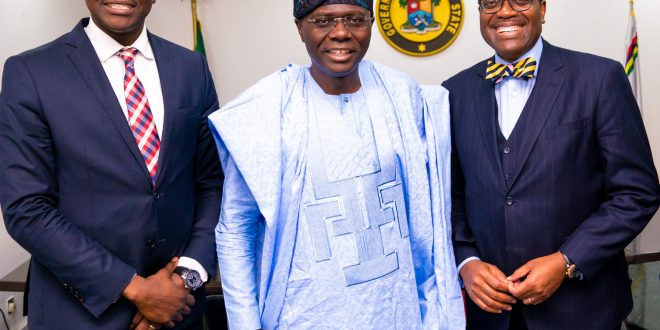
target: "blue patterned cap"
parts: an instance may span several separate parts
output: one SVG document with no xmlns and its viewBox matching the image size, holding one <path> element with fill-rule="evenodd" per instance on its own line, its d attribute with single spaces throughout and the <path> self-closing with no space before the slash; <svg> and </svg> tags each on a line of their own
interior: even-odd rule
<svg viewBox="0 0 660 330">
<path fill-rule="evenodd" d="M 304 17 L 313 11 L 317 8 L 323 5 L 338 4 L 347 4 L 359 6 L 364 8 L 368 10 L 373 16 L 373 0 L 294 0 L 294 7 L 293 14 L 296 19 L 300 19 Z"/>
</svg>

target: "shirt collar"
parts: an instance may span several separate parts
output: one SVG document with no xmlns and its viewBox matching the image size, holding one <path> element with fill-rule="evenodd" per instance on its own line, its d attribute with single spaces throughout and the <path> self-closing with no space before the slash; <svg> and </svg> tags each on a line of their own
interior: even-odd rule
<svg viewBox="0 0 660 330">
<path fill-rule="evenodd" d="M 105 62 L 109 59 L 116 55 L 116 53 L 125 47 L 101 30 L 90 17 L 89 23 L 84 29 L 92 44 L 101 62 Z M 148 60 L 153 60 L 154 58 L 153 52 L 150 46 L 147 34 L 146 26 L 144 26 L 142 32 L 134 43 L 127 47 L 133 47 L 137 49 L 142 56 Z"/>
<path fill-rule="evenodd" d="M 540 36 L 537 41 L 533 47 L 519 58 L 514 61 L 513 63 L 517 62 L 521 59 L 529 57 L 533 57 L 536 61 L 536 68 L 534 73 L 535 77 L 538 73 L 538 69 L 540 64 L 543 47 L 543 41 Z M 511 64 L 511 63 L 503 59 L 496 53 L 495 56 L 495 62 L 499 64 Z"/>
<path fill-rule="evenodd" d="M 312 85 L 312 91 L 315 97 L 322 99 L 329 104 L 337 105 L 337 104 L 341 105 L 342 101 L 347 98 L 353 99 L 355 95 L 361 93 L 363 86 L 357 91 L 353 93 L 343 93 L 335 95 L 325 93 L 325 92 L 322 88 L 311 75 L 311 65 L 306 67 L 307 71 L 308 78 Z"/>
</svg>

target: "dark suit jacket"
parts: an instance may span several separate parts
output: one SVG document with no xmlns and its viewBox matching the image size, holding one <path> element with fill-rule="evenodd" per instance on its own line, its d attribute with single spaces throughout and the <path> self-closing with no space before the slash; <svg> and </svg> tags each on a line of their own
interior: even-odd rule
<svg viewBox="0 0 660 330">
<path fill-rule="evenodd" d="M 136 310 L 121 294 L 135 272 L 145 277 L 162 268 L 174 256 L 186 256 L 196 259 L 213 275 L 215 268 L 214 227 L 218 220 L 221 182 L 220 166 L 212 137 L 207 126 L 207 115 L 218 108 L 217 95 L 204 57 L 151 34 L 149 38 L 158 66 L 165 108 L 164 130 L 161 139 L 158 180 L 154 188 L 129 126 L 98 58 L 83 28 L 88 23 L 86 18 L 71 32 L 50 43 L 6 60 L 0 103 L 0 202 L 9 234 L 32 255 L 30 274 L 29 313 L 29 329 L 126 329 Z M 195 315 L 187 319 L 199 319 L 204 300 L 199 297 Z"/>
<path fill-rule="evenodd" d="M 585 281 L 566 280 L 551 298 L 538 306 L 524 307 L 523 313 L 530 329 L 610 329 L 622 322 L 632 307 L 629 279 L 623 249 L 645 226 L 659 206 L 660 189 L 642 119 L 629 84 L 620 64 L 612 60 L 559 48 L 545 42 L 535 86 L 509 139 L 498 149 L 497 107 L 493 82 L 484 79 L 486 60 L 445 81 L 444 85 L 450 92 L 453 147 L 453 201 L 452 216 L 454 247 L 458 264 L 472 255 L 495 265 L 508 275 L 528 261 L 562 250 L 586 275 Z M 497 315 L 482 311 L 468 298 L 468 323 L 475 329 L 508 329 L 509 313 Z"/>
</svg>

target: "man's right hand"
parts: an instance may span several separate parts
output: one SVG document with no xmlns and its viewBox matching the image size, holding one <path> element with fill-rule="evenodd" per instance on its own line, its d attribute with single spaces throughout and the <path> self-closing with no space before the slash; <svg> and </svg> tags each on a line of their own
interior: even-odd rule
<svg viewBox="0 0 660 330">
<path fill-rule="evenodd" d="M 175 257 L 162 269 L 156 273 L 146 278 L 136 275 L 123 292 L 123 296 L 133 303 L 144 318 L 149 320 L 154 323 L 164 325 L 167 327 L 174 327 L 174 321 L 181 321 L 182 317 L 181 312 L 187 310 L 187 303 L 192 300 L 194 305 L 194 299 L 187 289 L 172 280 L 172 275 L 178 261 Z"/>
<path fill-rule="evenodd" d="M 461 268 L 460 275 L 463 280 L 466 290 L 472 301 L 485 311 L 492 313 L 502 313 L 503 310 L 509 311 L 512 309 L 512 305 L 516 303 L 516 299 L 509 294 L 508 289 L 508 283 L 505 274 L 495 266 L 479 260 L 472 260 L 467 263 Z"/>
</svg>

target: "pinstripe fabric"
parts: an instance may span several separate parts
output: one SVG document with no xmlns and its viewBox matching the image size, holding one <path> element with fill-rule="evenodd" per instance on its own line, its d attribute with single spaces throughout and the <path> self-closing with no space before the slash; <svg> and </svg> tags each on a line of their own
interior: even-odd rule
<svg viewBox="0 0 660 330">
<path fill-rule="evenodd" d="M 453 146 L 452 173 L 452 214 L 453 238 L 457 264 L 473 255 L 497 266 L 507 275 L 530 260 L 559 251 L 566 253 L 586 274 L 587 281 L 565 281 L 550 299 L 538 306 L 523 306 L 524 317 L 530 329 L 610 329 L 621 323 L 632 307 L 632 302 L 623 248 L 643 229 L 657 209 L 660 202 L 660 187 L 640 114 L 621 65 L 608 59 L 558 48 L 544 42 L 542 60 L 534 88 L 509 138 L 497 140 L 497 104 L 494 93 L 495 85 L 485 78 L 484 61 L 456 75 L 443 84 L 450 92 Z M 509 313 L 493 314 L 482 311 L 468 298 L 467 306 L 468 324 L 474 329 L 508 329 Z"/>
</svg>

